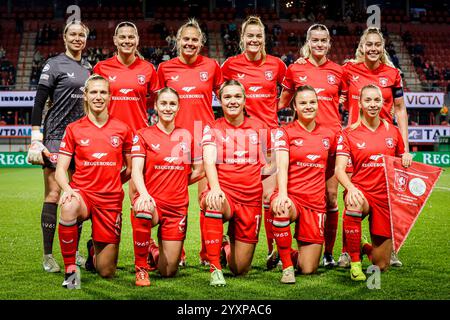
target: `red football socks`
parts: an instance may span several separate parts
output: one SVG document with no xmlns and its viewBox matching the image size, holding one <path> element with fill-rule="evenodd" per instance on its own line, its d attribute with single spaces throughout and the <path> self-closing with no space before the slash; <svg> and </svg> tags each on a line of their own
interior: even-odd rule
<svg viewBox="0 0 450 320">
<path fill-rule="evenodd" d="M 327 210 L 325 222 L 324 234 L 325 242 L 325 246 L 324 253 L 328 253 L 332 255 L 335 242 L 337 230 L 339 214 L 337 206 L 336 208 L 332 208 Z"/>
<path fill-rule="evenodd" d="M 65 273 L 69 267 L 76 264 L 76 254 L 78 239 L 78 226 L 76 221 L 71 224 L 66 224 L 60 220 L 58 227 L 58 231 L 61 251 L 63 257 L 65 268 Z"/>
<path fill-rule="evenodd" d="M 151 221 L 152 220 L 140 217 L 136 217 L 132 212 L 131 217 L 131 222 L 133 230 L 134 251 L 135 257 L 135 264 L 136 268 L 143 268 L 147 270 L 149 267 L 147 261 L 148 254 L 150 242 L 149 240 L 151 236 Z"/>
<path fill-rule="evenodd" d="M 356 262 L 360 261 L 360 253 L 361 233 L 361 229 L 362 211 L 353 211 L 345 210 L 344 213 L 344 221 L 343 219 L 345 238 L 346 244 L 345 244 L 347 251 L 351 258 L 351 262 Z"/>
<path fill-rule="evenodd" d="M 290 227 L 290 217 L 273 217 L 273 223 L 272 228 L 274 237 L 277 245 L 281 261 L 282 261 L 283 269 L 292 266 L 291 253 L 292 237 Z"/>
<path fill-rule="evenodd" d="M 204 261 L 208 259 L 207 256 L 206 247 L 204 241 L 205 241 L 204 230 L 204 216 L 203 211 L 200 211 L 200 226 L 201 244 L 201 250 L 199 254 L 201 260 Z"/>
<path fill-rule="evenodd" d="M 205 244 L 208 260 L 210 263 L 210 270 L 211 272 L 217 269 L 222 269 L 220 262 L 220 255 L 223 237 L 223 216 L 222 212 L 218 211 L 210 210 L 206 210 L 204 220 L 204 234 Z"/>
</svg>

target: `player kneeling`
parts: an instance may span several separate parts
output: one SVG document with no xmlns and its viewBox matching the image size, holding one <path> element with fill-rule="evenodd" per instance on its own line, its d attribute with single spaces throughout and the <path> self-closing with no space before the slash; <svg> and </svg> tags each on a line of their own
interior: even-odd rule
<svg viewBox="0 0 450 320">
<path fill-rule="evenodd" d="M 274 216 L 272 228 L 283 266 L 282 283 L 295 283 L 294 263 L 304 274 L 311 274 L 317 271 L 324 241 L 324 225 L 326 213 L 326 179 L 333 175 L 332 171 L 326 169 L 334 162 L 334 155 L 336 147 L 336 134 L 330 129 L 315 122 L 318 108 L 318 100 L 315 90 L 310 86 L 302 86 L 297 89 L 293 98 L 293 104 L 295 111 L 295 120 L 277 131 L 275 138 L 276 161 L 278 170 L 277 177 L 278 187 L 272 197 L 271 205 Z M 290 224 L 296 222 L 295 236 L 298 246 L 298 252 L 291 249 L 292 240 Z"/>
<path fill-rule="evenodd" d="M 345 210 L 344 219 L 345 245 L 351 259 L 351 279 L 355 281 L 365 281 L 366 277 L 362 270 L 360 252 L 366 253 L 370 260 L 383 271 L 389 267 L 392 249 L 391 229 L 389 208 L 384 169 L 383 155 L 402 157 L 402 164 L 406 167 L 411 166 L 412 158 L 410 154 L 404 152 L 404 145 L 402 137 L 398 129 L 379 116 L 383 105 L 383 98 L 380 88 L 374 85 L 367 85 L 361 89 L 359 102 L 360 108 L 360 118 L 356 123 L 345 129 L 337 147 L 336 176 L 345 189 Z M 361 220 L 369 214 L 370 230 L 372 245 L 364 240 L 361 244 Z M 353 165 L 353 174 L 350 181 L 345 171 L 349 157 Z"/>
<path fill-rule="evenodd" d="M 132 218 L 135 256 L 136 286 L 150 286 L 150 281 L 148 273 L 150 267 L 146 261 L 150 251 L 162 277 L 174 277 L 178 269 L 187 227 L 187 215 L 189 202 L 188 185 L 196 182 L 204 177 L 204 173 L 201 161 L 195 162 L 193 158 L 194 143 L 189 132 L 175 125 L 175 118 L 179 109 L 179 95 L 174 89 L 166 87 L 158 92 L 155 105 L 158 116 L 158 121 L 156 125 L 139 130 L 133 140 L 132 155 L 132 178 L 138 192 L 133 201 L 134 214 Z M 159 223 L 158 240 L 159 248 L 154 244 L 149 242 L 152 227 Z"/>
<path fill-rule="evenodd" d="M 55 177 L 57 182 L 64 192 L 60 200 L 61 210 L 59 225 L 58 229 L 60 244 L 65 266 L 65 279 L 62 286 L 71 289 L 80 287 L 80 277 L 78 268 L 75 261 L 78 238 L 78 231 L 77 222 L 92 219 L 92 235 L 95 253 L 94 260 L 95 267 L 100 276 L 110 278 L 114 276 L 116 269 L 118 257 L 121 228 L 122 203 L 124 195 L 122 184 L 129 180 L 131 173 L 131 159 L 130 155 L 132 134 L 128 126 L 122 122 L 109 116 L 108 109 L 110 98 L 109 82 L 101 76 L 94 74 L 86 81 L 84 89 L 85 110 L 86 116 L 68 125 L 61 143 Z M 67 173 L 72 156 L 75 160 L 76 169 L 69 184 Z"/>
<path fill-rule="evenodd" d="M 261 174 L 261 170 L 266 162 L 264 158 L 267 149 L 270 149 L 270 132 L 267 126 L 261 122 L 245 115 L 245 89 L 238 81 L 230 80 L 222 84 L 219 94 L 224 116 L 205 127 L 202 141 L 204 166 L 208 182 L 208 189 L 202 195 L 201 206 L 204 217 L 204 227 L 203 231 L 211 275 L 210 286 L 225 286 L 226 282 L 223 276 L 220 254 L 222 250 L 222 264 L 228 264 L 233 274 L 238 275 L 246 274 L 250 268 L 258 237 L 261 221 L 261 204 L 263 191 Z M 223 225 L 225 221 L 229 221 L 228 233 L 231 243 L 225 238 L 223 242 Z"/>
</svg>

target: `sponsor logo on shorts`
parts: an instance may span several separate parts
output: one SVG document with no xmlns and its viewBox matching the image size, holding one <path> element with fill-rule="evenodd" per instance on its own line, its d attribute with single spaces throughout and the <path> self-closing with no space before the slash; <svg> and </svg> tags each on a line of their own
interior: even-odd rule
<svg viewBox="0 0 450 320">
<path fill-rule="evenodd" d="M 178 225 L 178 229 L 179 233 L 180 233 L 184 234 L 186 231 L 186 216 L 183 216 L 183 217 L 180 221 Z"/>
</svg>

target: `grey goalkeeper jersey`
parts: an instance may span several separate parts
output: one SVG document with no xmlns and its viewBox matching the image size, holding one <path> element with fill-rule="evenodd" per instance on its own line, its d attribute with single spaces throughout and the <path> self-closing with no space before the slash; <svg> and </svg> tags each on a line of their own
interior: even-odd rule
<svg viewBox="0 0 450 320">
<path fill-rule="evenodd" d="M 39 85 L 44 85 L 50 89 L 50 99 L 52 103 L 47 113 L 43 122 L 44 130 L 44 140 L 58 139 L 62 139 L 66 126 L 84 116 L 83 105 L 83 95 L 84 85 L 91 72 L 92 67 L 87 60 L 76 61 L 70 58 L 66 54 L 62 53 L 47 60 L 40 77 Z"/>
</svg>

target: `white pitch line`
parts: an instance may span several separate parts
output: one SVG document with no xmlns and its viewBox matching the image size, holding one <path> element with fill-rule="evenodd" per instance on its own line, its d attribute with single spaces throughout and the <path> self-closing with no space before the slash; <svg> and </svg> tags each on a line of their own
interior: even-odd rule
<svg viewBox="0 0 450 320">
<path fill-rule="evenodd" d="M 437 189 L 441 189 L 450 191 L 450 188 L 446 187 L 434 187 Z"/>
</svg>

